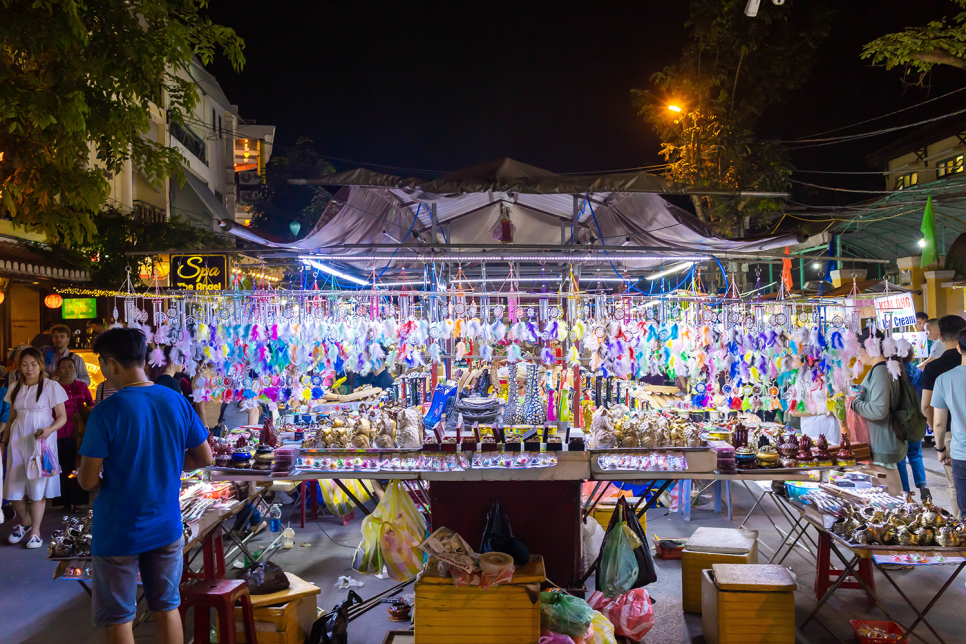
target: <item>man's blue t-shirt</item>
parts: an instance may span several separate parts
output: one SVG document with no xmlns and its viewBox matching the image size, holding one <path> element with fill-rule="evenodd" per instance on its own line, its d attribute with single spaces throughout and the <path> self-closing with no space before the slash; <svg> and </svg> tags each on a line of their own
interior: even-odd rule
<svg viewBox="0 0 966 644">
<path fill-rule="evenodd" d="M 103 458 L 103 479 L 94 507 L 92 554 L 96 556 L 123 556 L 146 552 L 175 542 L 183 532 L 179 501 L 180 479 L 184 465 L 185 451 L 201 445 L 208 438 L 208 432 L 184 396 L 166 387 L 154 385 L 124 388 L 96 405 L 90 414 L 80 454 L 87 457 Z"/>
</svg>

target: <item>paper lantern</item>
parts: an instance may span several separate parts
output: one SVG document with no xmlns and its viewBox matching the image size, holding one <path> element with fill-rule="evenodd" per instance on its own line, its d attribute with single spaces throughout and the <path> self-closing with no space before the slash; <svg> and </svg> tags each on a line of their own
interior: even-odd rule
<svg viewBox="0 0 966 644">
<path fill-rule="evenodd" d="M 45 297 L 44 302 L 47 307 L 53 309 L 59 308 L 63 303 L 63 299 L 61 295 L 55 293 L 49 295 Z"/>
<path fill-rule="evenodd" d="M 290 230 L 293 236 L 297 236 L 301 228 L 300 222 L 296 221 L 292 221 L 289 225 Z"/>
<path fill-rule="evenodd" d="M 0 293 L 0 303 L 4 303 L 3 302 L 5 299 L 5 295 L 1 290 Z"/>
</svg>

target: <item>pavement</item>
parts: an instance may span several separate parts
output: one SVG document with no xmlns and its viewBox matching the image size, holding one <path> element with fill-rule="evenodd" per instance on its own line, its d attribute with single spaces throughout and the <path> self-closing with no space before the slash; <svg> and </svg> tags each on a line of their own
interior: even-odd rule
<svg viewBox="0 0 966 644">
<path fill-rule="evenodd" d="M 51 579 L 56 565 L 46 560 L 46 549 L 27 550 L 21 545 L 8 545 L 5 540 L 15 522 L 0 525 L 0 613 L 3 617 L 0 639 L 4 644 L 38 644 L 58 641 L 85 644 L 105 641 L 103 632 L 90 625 L 90 597 L 76 582 Z M 295 548 L 278 552 L 272 559 L 284 569 L 321 586 L 318 607 L 329 610 L 345 598 L 347 592 L 333 587 L 338 576 L 348 575 L 366 584 L 357 591 L 364 599 L 394 586 L 395 582 L 357 574 L 350 569 L 353 553 L 361 537 L 361 512 L 346 526 L 331 516 L 307 522 L 305 530 L 296 528 Z M 681 562 L 655 559 L 659 580 L 647 588 L 655 601 L 655 626 L 643 640 L 646 644 L 689 644 L 702 642 L 701 616 L 681 613 Z M 689 536 L 698 526 L 737 527 L 754 504 L 753 496 L 739 483 L 732 484 L 733 520 L 713 512 L 709 494 L 693 509 L 690 523 L 660 507 L 648 512 L 647 532 L 665 538 Z M 849 619 L 883 619 L 877 609 L 868 607 L 864 594 L 854 590 L 837 591 L 820 614 L 823 622 L 843 641 L 853 642 Z M 966 574 L 957 579 L 927 616 L 949 644 L 961 642 L 962 606 L 966 604 Z M 945 581 L 952 568 L 940 566 L 890 573 L 905 593 L 922 608 Z M 798 548 L 784 562 L 798 577 L 800 590 L 796 592 L 797 624 L 817 605 L 813 589 L 814 557 Z M 349 643 L 382 644 L 388 630 L 403 630 L 409 626 L 391 623 L 384 606 L 379 606 L 350 624 Z M 746 527 L 760 531 L 760 562 L 765 563 L 782 538 L 759 508 L 747 521 Z M 938 505 L 949 508 L 949 497 L 944 475 L 932 448 L 924 448 L 928 484 Z M 885 607 L 905 624 L 916 617 L 879 572 L 875 579 Z M 803 644 L 834 642 L 834 637 L 813 622 L 797 639 Z M 154 642 L 155 631 L 150 619 L 135 631 L 137 642 Z M 43 532 L 46 536 L 60 525 L 62 514 L 48 511 Z M 273 535 L 266 533 L 253 539 L 252 548 L 265 547 Z M 928 642 L 936 641 L 922 625 L 916 631 Z M 775 508 L 766 506 L 778 525 L 783 525 Z M 286 506 L 285 513 L 292 512 L 291 523 L 297 525 L 294 506 Z"/>
</svg>

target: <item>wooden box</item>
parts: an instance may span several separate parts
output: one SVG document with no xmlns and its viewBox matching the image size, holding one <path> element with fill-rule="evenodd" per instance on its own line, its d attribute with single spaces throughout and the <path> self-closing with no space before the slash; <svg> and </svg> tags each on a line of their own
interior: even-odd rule
<svg viewBox="0 0 966 644">
<path fill-rule="evenodd" d="M 546 579 L 543 558 L 533 555 L 529 564 L 516 570 L 511 583 L 492 587 L 484 591 L 478 586 L 455 587 L 452 579 L 426 573 L 415 585 L 415 644 L 531 644 L 539 640 L 540 624 L 540 607 L 539 596 L 540 586 Z"/>
<path fill-rule="evenodd" d="M 709 569 L 715 564 L 758 564 L 757 532 L 728 529 L 699 528 L 688 542 L 681 554 L 682 564 L 682 603 L 684 612 L 702 613 L 701 581 L 703 569 Z M 724 543 L 728 533 L 740 538 L 746 538 L 747 548 L 743 554 L 714 552 L 704 552 L 702 546 L 694 541 L 700 534 L 711 535 L 704 540 L 719 540 L 717 535 L 726 535 L 719 541 Z"/>
<path fill-rule="evenodd" d="M 780 566 L 762 565 L 728 565 L 714 564 L 711 570 L 703 570 L 701 579 L 703 636 L 708 644 L 793 644 L 796 640 L 794 591 L 796 584 L 786 569 Z"/>
<path fill-rule="evenodd" d="M 302 644 L 307 637 L 318 615 L 316 596 L 322 591 L 317 586 L 305 581 L 290 573 L 285 573 L 290 582 L 290 588 L 284 591 L 267 595 L 252 595 L 253 611 L 258 644 Z M 246 644 L 241 607 L 235 607 L 236 631 L 236 643 Z"/>
</svg>

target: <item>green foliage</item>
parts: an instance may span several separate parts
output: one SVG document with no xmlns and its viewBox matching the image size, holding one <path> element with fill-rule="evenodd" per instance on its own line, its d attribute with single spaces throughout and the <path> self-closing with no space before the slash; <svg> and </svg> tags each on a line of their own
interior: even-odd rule
<svg viewBox="0 0 966 644">
<path fill-rule="evenodd" d="M 789 0 L 784 6 L 762 5 L 757 19 L 744 16 L 745 0 L 692 0 L 690 6 L 690 36 L 679 62 L 650 77 L 655 88 L 632 90 L 632 97 L 641 115 L 662 139 L 662 155 L 668 162 L 663 176 L 671 180 L 715 190 L 736 191 L 783 191 L 794 168 L 786 150 L 777 144 L 757 140 L 754 129 L 757 119 L 770 107 L 780 101 L 783 93 L 801 86 L 811 71 L 815 52 L 830 30 L 832 13 L 824 3 Z M 700 216 L 721 234 L 740 234 L 742 215 L 756 216 L 773 212 L 780 204 L 770 199 L 703 198 L 700 204 Z M 681 113 L 669 111 L 668 104 L 681 107 Z"/>
<path fill-rule="evenodd" d="M 299 236 L 304 236 L 318 221 L 331 197 L 328 192 L 318 186 L 290 185 L 287 180 L 294 178 L 314 178 L 335 172 L 335 168 L 315 150 L 313 141 L 301 136 L 292 147 L 281 152 L 275 151 L 266 167 L 266 185 L 251 208 L 253 226 L 286 239 L 294 237 L 289 226 L 294 220 L 300 224 Z"/>
<path fill-rule="evenodd" d="M 28 242 L 23 242 L 30 250 L 59 264 L 68 264 L 72 269 L 91 271 L 93 286 L 112 290 L 119 288 L 125 280 L 127 267 L 131 268 L 134 281 L 139 273 L 150 273 L 152 264 L 162 252 L 172 250 L 189 250 L 228 247 L 228 242 L 224 238 L 191 225 L 187 221 L 174 217 L 170 221 L 142 224 L 116 208 L 108 208 L 94 215 L 91 222 L 94 232 L 82 243 L 69 248 L 52 248 L 45 245 Z M 134 252 L 150 254 L 144 255 L 125 255 Z"/>
<path fill-rule="evenodd" d="M 906 74 L 918 72 L 917 84 L 921 84 L 936 64 L 945 64 L 966 70 L 966 11 L 961 11 L 952 17 L 953 25 L 949 25 L 946 18 L 936 21 L 931 21 L 923 27 L 910 27 L 901 32 L 888 34 L 864 46 L 861 59 L 871 59 L 873 64 L 882 65 L 887 69 L 898 67 L 905 67 Z M 950 0 L 961 9 L 966 9 L 966 0 Z"/>
<path fill-rule="evenodd" d="M 157 123 L 166 111 L 171 122 L 182 124 L 199 99 L 195 84 L 186 74 L 178 75 L 196 55 L 204 65 L 210 63 L 217 49 L 223 52 L 237 70 L 244 64 L 243 42 L 231 29 L 213 24 L 201 13 L 208 0 L 0 0 L 0 149 L 5 155 L 0 171 L 0 215 L 29 230 L 43 231 L 52 243 L 82 243 L 95 235 L 93 224 L 109 193 L 108 177 L 120 171 L 129 158 L 147 180 L 157 187 L 166 176 L 183 181 L 182 158 L 177 150 L 158 143 Z"/>
</svg>

